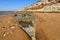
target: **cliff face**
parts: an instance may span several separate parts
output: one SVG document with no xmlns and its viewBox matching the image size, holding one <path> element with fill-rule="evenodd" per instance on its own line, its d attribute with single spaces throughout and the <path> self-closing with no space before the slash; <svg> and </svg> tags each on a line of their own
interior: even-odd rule
<svg viewBox="0 0 60 40">
<path fill-rule="evenodd" d="M 35 4 L 33 4 L 33 5 L 22 10 L 23 12 L 23 10 L 28 11 L 60 11 L 60 2 L 52 1 L 54 2 L 38 2 Z"/>
<path fill-rule="evenodd" d="M 43 13 L 43 12 L 42 13 L 40 12 L 42 10 L 43 11 L 43 10 L 52 10 L 53 9 L 53 10 L 55 10 L 55 7 L 56 7 L 56 10 L 57 10 L 57 7 L 56 6 L 60 6 L 60 3 L 57 3 L 57 2 L 41 3 L 41 4 L 38 3 L 38 4 L 35 5 L 35 6 L 30 7 L 23 10 L 22 10 L 22 12 L 19 11 L 19 12 L 16 12 L 16 15 L 13 15 L 13 16 L 5 16 L 5 17 L 0 18 L 0 38 L 1 40 L 31 40 L 28 36 L 20 27 L 22 25 L 18 24 L 17 19 L 15 16 L 19 15 L 20 16 L 19 14 L 21 13 L 24 13 L 28 11 L 34 11 L 34 12 L 32 12 L 32 15 L 34 15 L 36 18 L 35 22 L 36 22 L 36 40 L 60 40 L 60 31 L 59 30 L 60 30 L 60 14 L 57 13 Z M 4 14 L 0 14 L 0 15 L 5 15 L 4 13 L 6 12 L 0 12 Z M 59 11 L 60 11 L 60 7 L 58 7 Z M 39 13 L 35 11 L 39 11 Z M 8 15 L 9 12 L 6 15 Z M 31 29 L 28 28 L 31 31 Z M 53 7 L 52 9 L 50 8 Z M 55 7 L 53 7 L 54 5 Z M 35 29 L 34 32 L 35 32 Z M 30 15 L 32 17 L 32 16 Z M 56 5 L 55 4 L 56 4 Z M 25 15 L 24 15 L 25 16 Z M 19 26 L 20 25 L 20 26 Z M 33 28 L 33 27 L 32 27 Z M 35 33 L 34 34 L 35 34 Z M 35 36 L 35 35 L 34 36 Z"/>
</svg>

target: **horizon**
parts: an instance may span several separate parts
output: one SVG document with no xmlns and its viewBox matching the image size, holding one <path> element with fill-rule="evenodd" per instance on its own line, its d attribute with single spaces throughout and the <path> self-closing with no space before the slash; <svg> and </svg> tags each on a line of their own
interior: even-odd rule
<svg viewBox="0 0 60 40">
<path fill-rule="evenodd" d="M 0 11 L 17 11 L 26 7 L 28 7 L 33 4 L 41 0 L 0 0 Z"/>
</svg>

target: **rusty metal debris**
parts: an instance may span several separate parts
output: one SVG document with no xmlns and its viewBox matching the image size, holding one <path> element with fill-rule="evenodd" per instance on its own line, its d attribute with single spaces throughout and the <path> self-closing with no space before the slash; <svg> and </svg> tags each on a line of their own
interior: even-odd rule
<svg viewBox="0 0 60 40">
<path fill-rule="evenodd" d="M 21 28 L 26 31 L 26 33 L 33 39 L 31 40 L 36 40 L 35 35 L 35 29 L 36 31 L 35 27 L 36 29 L 35 24 L 35 18 L 30 12 L 26 12 L 26 13 L 23 14 L 23 12 L 21 15 L 17 15 L 18 21 L 18 22 L 22 27 Z"/>
</svg>

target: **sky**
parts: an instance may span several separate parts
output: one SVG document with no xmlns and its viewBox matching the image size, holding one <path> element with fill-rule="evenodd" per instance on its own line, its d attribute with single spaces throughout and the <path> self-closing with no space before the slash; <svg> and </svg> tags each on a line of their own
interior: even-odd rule
<svg viewBox="0 0 60 40">
<path fill-rule="evenodd" d="M 35 3 L 36 2 L 41 1 L 39 0 L 0 0 L 0 11 L 17 11 L 25 7 L 27 7 Z"/>
</svg>

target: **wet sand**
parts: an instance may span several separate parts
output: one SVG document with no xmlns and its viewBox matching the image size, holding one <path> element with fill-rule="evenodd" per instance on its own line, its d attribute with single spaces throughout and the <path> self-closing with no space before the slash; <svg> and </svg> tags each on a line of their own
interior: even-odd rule
<svg viewBox="0 0 60 40">
<path fill-rule="evenodd" d="M 60 13 L 33 13 L 36 17 L 36 39 L 39 40 L 60 40 Z M 21 29 L 20 28 L 18 25 L 20 24 L 17 23 L 17 19 L 11 16 L 7 16 L 7 17 L 0 18 L 0 40 L 31 40 L 26 33 L 23 33 L 25 32 Z M 3 32 L 9 33 L 4 36 L 3 34 L 5 33 Z M 11 26 L 13 25 L 15 26 L 11 28 L 8 26 Z M 14 29 L 14 27 L 15 27 L 15 28 Z"/>
<path fill-rule="evenodd" d="M 37 40 L 60 40 L 60 13 L 32 13 L 37 17 L 36 22 L 36 36 Z"/>
<path fill-rule="evenodd" d="M 18 22 L 17 24 L 17 19 L 11 16 L 8 16 L 0 18 L 0 40 L 31 40 L 25 32 L 20 28 Z"/>
</svg>

